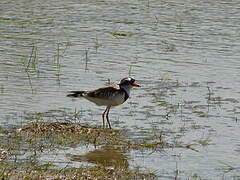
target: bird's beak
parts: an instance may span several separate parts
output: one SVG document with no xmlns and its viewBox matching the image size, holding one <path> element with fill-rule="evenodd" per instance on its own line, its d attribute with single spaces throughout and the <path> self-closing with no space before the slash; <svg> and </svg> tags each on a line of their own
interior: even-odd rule
<svg viewBox="0 0 240 180">
<path fill-rule="evenodd" d="M 140 87 L 140 85 L 135 82 L 131 84 L 133 86 Z"/>
</svg>

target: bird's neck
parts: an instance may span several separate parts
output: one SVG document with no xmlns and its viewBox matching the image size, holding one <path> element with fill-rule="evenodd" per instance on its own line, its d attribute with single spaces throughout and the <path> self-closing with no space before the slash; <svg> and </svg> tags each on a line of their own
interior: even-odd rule
<svg viewBox="0 0 240 180">
<path fill-rule="evenodd" d="M 131 87 L 129 86 L 120 86 L 120 89 L 124 91 L 125 93 L 125 100 L 127 100 L 130 95 L 130 93 Z"/>
</svg>

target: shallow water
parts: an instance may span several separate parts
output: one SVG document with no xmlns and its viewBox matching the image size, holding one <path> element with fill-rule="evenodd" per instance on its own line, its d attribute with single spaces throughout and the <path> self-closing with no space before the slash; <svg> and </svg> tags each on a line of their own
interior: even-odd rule
<svg viewBox="0 0 240 180">
<path fill-rule="evenodd" d="M 74 112 L 75 108 L 80 111 L 79 122 L 94 125 L 101 125 L 101 113 L 104 109 L 84 100 L 74 101 L 66 97 L 67 91 L 72 90 L 84 90 L 97 88 L 107 84 L 109 78 L 111 82 L 116 82 L 131 73 L 143 87 L 132 90 L 131 97 L 128 102 L 110 111 L 112 126 L 117 129 L 128 128 L 132 138 L 138 138 L 143 130 L 159 134 L 163 133 L 163 138 L 169 142 L 181 142 L 185 144 L 190 144 L 209 141 L 207 146 L 199 145 L 194 146 L 198 152 L 187 149 L 172 148 L 161 152 L 130 151 L 129 156 L 129 162 L 132 167 L 139 165 L 144 168 L 156 172 L 161 179 L 173 179 L 177 168 L 179 172 L 178 179 L 185 179 L 195 174 L 203 178 L 221 179 L 234 179 L 240 176 L 240 158 L 239 123 L 240 103 L 239 55 L 240 39 L 239 2 L 223 0 L 211 1 L 123 1 L 79 1 L 75 0 L 67 1 L 29 1 L 19 0 L 15 2 L 2 0 L 0 6 L 0 124 L 4 126 L 19 124 L 26 121 L 24 117 L 25 113 L 46 112 L 54 110 L 61 111 Z M 226 164 L 236 169 L 225 173 Z M 46 154 L 42 155 L 46 162 Z M 165 118 L 168 113 L 170 118 Z"/>
</svg>

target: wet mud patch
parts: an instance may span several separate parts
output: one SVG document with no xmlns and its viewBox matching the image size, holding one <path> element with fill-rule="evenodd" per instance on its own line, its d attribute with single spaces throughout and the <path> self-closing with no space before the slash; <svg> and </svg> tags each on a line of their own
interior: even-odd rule
<svg viewBox="0 0 240 180">
<path fill-rule="evenodd" d="M 132 146 L 125 130 L 116 130 L 82 126 L 77 123 L 51 122 L 36 122 L 18 127 L 14 127 L 10 133 L 10 130 L 2 140 L 1 138 L 0 155 L 0 179 L 50 179 L 131 179 L 156 179 L 156 177 L 153 173 L 147 172 L 141 173 L 139 169 L 131 168 L 129 166 L 127 153 Z M 50 160 L 47 162 L 40 161 L 43 154 L 53 155 L 50 152 L 56 151 L 57 152 L 62 149 L 66 150 L 70 148 L 74 149 L 81 148 L 85 144 L 95 145 L 95 149 L 84 154 L 72 153 L 65 153 L 63 156 L 72 162 L 85 162 L 95 165 L 93 166 L 85 166 L 81 165 L 72 167 L 67 165 L 63 168 L 59 168 Z M 1 146 L 5 148 L 3 150 Z"/>
<path fill-rule="evenodd" d="M 43 167 L 23 169 L 24 168 L 18 168 L 11 166 L 10 166 L 6 163 L 1 163 L 0 161 L 0 178 L 3 179 L 44 179 L 42 180 L 49 179 L 64 179 L 68 180 L 73 179 L 92 179 L 99 180 L 106 179 L 104 180 L 121 179 L 141 179 L 152 180 L 157 179 L 155 175 L 152 173 L 147 173 L 149 174 L 139 172 L 138 168 L 133 170 L 128 170 L 121 168 L 110 168 L 102 166 L 98 166 L 87 168 L 82 167 L 80 168 L 68 168 L 59 170 L 46 168 Z"/>
<path fill-rule="evenodd" d="M 160 152 L 170 148 L 182 148 L 198 152 L 197 148 L 202 145 L 200 143 L 188 144 L 177 142 L 170 142 L 166 140 L 164 134 L 160 136 L 156 135 L 150 135 L 150 132 L 145 133 L 145 137 L 131 138 L 126 130 L 122 130 L 106 129 L 81 125 L 77 123 L 67 122 L 35 122 L 13 128 L 9 131 L 2 128 L 3 136 L 0 141 L 1 143 L 0 147 L 5 153 L 0 154 L 0 178 L 14 178 L 21 179 L 33 177 L 37 179 L 59 178 L 62 179 L 119 179 L 157 179 L 153 172 L 143 171 L 130 165 L 130 160 L 129 155 L 131 151 L 145 151 Z M 82 149 L 86 146 L 92 146 L 92 149 L 87 148 L 87 152 L 82 153 Z"/>
<path fill-rule="evenodd" d="M 77 123 L 54 122 L 48 123 L 50 122 L 43 122 L 37 123 L 37 122 L 22 127 L 15 130 L 15 135 L 23 137 L 44 137 L 48 139 L 52 139 L 55 138 L 54 144 L 55 143 L 61 145 L 68 146 L 72 146 L 76 145 L 81 142 L 90 143 L 95 145 L 110 144 L 116 144 L 119 142 L 119 138 L 124 137 L 122 136 L 126 133 L 124 131 L 98 128 L 83 126 Z"/>
</svg>

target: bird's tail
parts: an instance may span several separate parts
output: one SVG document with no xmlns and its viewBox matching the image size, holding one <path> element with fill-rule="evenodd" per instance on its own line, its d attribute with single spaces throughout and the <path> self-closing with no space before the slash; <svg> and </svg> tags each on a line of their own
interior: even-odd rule
<svg viewBox="0 0 240 180">
<path fill-rule="evenodd" d="M 84 91 L 70 91 L 70 94 L 67 95 L 67 97 L 71 97 L 74 98 L 79 97 L 83 97 L 83 94 L 86 92 Z"/>
</svg>

